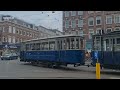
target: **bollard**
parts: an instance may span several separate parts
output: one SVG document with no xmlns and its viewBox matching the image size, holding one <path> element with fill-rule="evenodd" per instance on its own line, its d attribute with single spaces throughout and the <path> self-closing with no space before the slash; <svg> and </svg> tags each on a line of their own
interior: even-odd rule
<svg viewBox="0 0 120 90">
<path fill-rule="evenodd" d="M 96 79 L 100 79 L 100 62 L 99 64 L 97 59 L 96 68 Z"/>
</svg>

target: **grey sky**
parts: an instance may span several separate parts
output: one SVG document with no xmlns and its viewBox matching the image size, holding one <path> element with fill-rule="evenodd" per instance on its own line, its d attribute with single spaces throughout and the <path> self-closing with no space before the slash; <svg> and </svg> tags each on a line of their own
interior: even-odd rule
<svg viewBox="0 0 120 90">
<path fill-rule="evenodd" d="M 52 13 L 52 11 L 0 11 L 0 14 L 9 15 L 11 15 L 18 18 L 30 23 L 32 23 L 36 25 L 41 25 L 48 28 L 57 29 L 61 31 L 62 31 L 62 11 L 55 11 L 55 13 Z"/>
</svg>

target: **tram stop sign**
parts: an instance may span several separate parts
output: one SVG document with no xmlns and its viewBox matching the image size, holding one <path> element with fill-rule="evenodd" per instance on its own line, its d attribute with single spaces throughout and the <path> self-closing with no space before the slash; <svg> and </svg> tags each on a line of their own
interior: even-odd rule
<svg viewBox="0 0 120 90">
<path fill-rule="evenodd" d="M 95 51 L 94 54 L 95 59 L 98 59 L 98 51 Z"/>
</svg>

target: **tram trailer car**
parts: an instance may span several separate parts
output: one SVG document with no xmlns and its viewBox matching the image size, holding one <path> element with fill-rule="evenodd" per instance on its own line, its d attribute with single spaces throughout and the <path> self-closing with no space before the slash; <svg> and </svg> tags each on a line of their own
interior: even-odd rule
<svg viewBox="0 0 120 90">
<path fill-rule="evenodd" d="M 93 44 L 92 59 L 92 63 L 91 63 L 94 67 L 97 61 L 95 58 L 95 55 L 94 55 L 97 50 L 98 52 L 98 60 L 101 66 L 102 67 L 110 69 L 120 69 L 120 31 L 114 31 L 106 34 L 100 35 L 94 35 L 93 38 Z"/>
<path fill-rule="evenodd" d="M 55 65 L 56 66 L 64 65 L 67 66 L 67 64 L 74 64 L 74 66 L 84 65 L 85 63 L 85 57 L 84 42 L 84 38 L 80 36 L 76 35 L 66 35 L 62 36 L 57 36 L 53 37 L 45 38 L 30 40 L 23 42 L 22 41 L 21 48 L 20 57 L 20 61 L 26 62 L 37 63 L 45 63 L 49 66 L 47 67 Z"/>
</svg>

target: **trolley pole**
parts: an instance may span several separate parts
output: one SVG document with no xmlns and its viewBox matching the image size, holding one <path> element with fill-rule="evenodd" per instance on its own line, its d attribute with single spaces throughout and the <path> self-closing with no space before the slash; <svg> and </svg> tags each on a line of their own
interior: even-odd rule
<svg viewBox="0 0 120 90">
<path fill-rule="evenodd" d="M 95 58 L 97 59 L 96 66 L 96 79 L 100 79 L 100 64 L 98 60 L 98 52 L 95 52 Z"/>
</svg>

